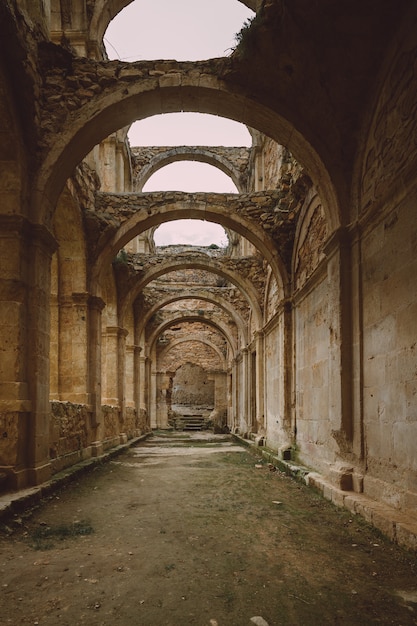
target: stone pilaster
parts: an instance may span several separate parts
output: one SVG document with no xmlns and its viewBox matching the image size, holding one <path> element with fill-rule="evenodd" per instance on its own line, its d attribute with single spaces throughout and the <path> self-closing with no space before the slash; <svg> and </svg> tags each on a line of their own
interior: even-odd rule
<svg viewBox="0 0 417 626">
<path fill-rule="evenodd" d="M 105 306 L 104 300 L 96 296 L 90 296 L 88 300 L 88 393 L 89 403 L 92 408 L 92 427 L 94 434 L 93 439 L 101 442 L 103 431 L 102 415 L 101 404 L 102 406 L 101 397 L 102 394 L 101 385 L 101 313 Z"/>
<path fill-rule="evenodd" d="M 87 383 L 88 370 L 87 347 L 88 301 L 89 297 L 87 293 L 73 293 L 73 294 L 59 298 L 59 344 L 58 353 L 59 397 L 60 401 L 68 401 L 81 404 L 88 404 Z"/>
<path fill-rule="evenodd" d="M 327 257 L 327 267 L 329 302 L 329 309 L 332 313 L 332 317 L 329 321 L 330 327 L 329 366 L 329 413 L 334 425 L 332 433 L 340 449 L 342 455 L 350 453 L 353 436 L 352 407 L 352 363 L 351 340 L 352 335 L 351 304 L 351 258 L 349 237 L 346 229 L 340 229 L 331 237 L 324 250 Z"/>
<path fill-rule="evenodd" d="M 27 324 L 28 330 L 27 375 L 31 405 L 31 412 L 28 425 L 27 440 L 27 464 L 28 480 L 30 484 L 39 484 L 48 479 L 51 473 L 51 468 L 49 460 L 49 427 L 50 413 L 49 394 L 50 372 L 49 368 L 51 266 L 52 256 L 57 247 L 56 241 L 48 230 L 42 226 L 36 225 L 31 227 L 27 243 L 28 283 L 29 283 Z"/>
<path fill-rule="evenodd" d="M 256 397 L 256 419 L 257 425 L 256 432 L 260 433 L 264 433 L 265 428 L 264 417 L 264 408 L 265 402 L 264 398 L 265 390 L 265 379 L 264 372 L 265 368 L 264 359 L 264 333 L 260 331 L 255 332 L 256 356 L 256 391 L 255 389 Z"/>
</svg>

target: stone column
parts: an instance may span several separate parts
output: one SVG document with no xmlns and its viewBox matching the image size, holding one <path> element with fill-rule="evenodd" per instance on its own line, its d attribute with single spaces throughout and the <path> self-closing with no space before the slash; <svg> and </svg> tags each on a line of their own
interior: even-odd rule
<svg viewBox="0 0 417 626">
<path fill-rule="evenodd" d="M 126 338 L 128 334 L 127 330 L 119 327 L 117 330 L 117 391 L 118 403 L 120 410 L 119 418 L 122 426 L 125 420 L 125 409 L 126 399 L 125 400 L 126 388 Z"/>
<path fill-rule="evenodd" d="M 227 413 L 227 385 L 228 381 L 227 374 L 224 370 L 210 372 L 214 378 L 214 408 L 218 411 L 221 416 L 221 421 L 218 425 L 222 427 L 226 426 L 226 419 L 224 414 Z"/>
<path fill-rule="evenodd" d="M 227 425 L 231 431 L 234 424 L 234 414 L 235 416 L 234 407 L 234 402 L 233 397 L 234 399 L 233 381 L 234 377 L 233 374 L 233 370 L 229 369 L 227 373 Z M 232 364 L 232 369 L 233 367 L 233 362 Z"/>
<path fill-rule="evenodd" d="M 92 417 L 91 421 L 93 454 L 99 454 L 102 449 L 103 429 L 101 390 L 102 383 L 101 378 L 101 313 L 105 306 L 104 302 L 101 298 L 94 296 L 90 296 L 88 300 L 88 397 L 92 412 Z"/>
<path fill-rule="evenodd" d="M 117 182 L 116 171 L 116 137 L 114 134 L 105 139 L 100 145 L 100 158 L 102 166 L 102 171 L 101 178 L 103 191 L 111 192 L 115 190 Z"/>
<path fill-rule="evenodd" d="M 249 350 L 247 347 L 242 349 L 242 375 L 240 379 L 240 383 L 243 387 L 243 405 L 241 413 L 241 431 L 243 435 L 248 436 L 249 432 L 250 406 L 251 397 L 250 396 L 250 382 L 249 378 L 250 374 L 249 361 Z"/>
<path fill-rule="evenodd" d="M 234 432 L 238 431 L 241 432 L 240 425 L 240 417 L 242 410 L 240 402 L 240 396 L 239 391 L 240 385 L 241 371 L 240 371 L 242 359 L 241 358 L 241 354 L 239 353 L 240 356 L 234 357 L 232 367 L 232 372 L 233 380 L 232 378 L 233 396 L 233 406 L 234 420 L 232 426 Z"/>
<path fill-rule="evenodd" d="M 59 298 L 59 345 L 58 354 L 59 400 L 83 404 L 89 403 L 86 385 L 88 368 L 87 347 L 87 329 L 88 293 L 74 293 L 68 296 Z"/>
<path fill-rule="evenodd" d="M 118 369 L 119 352 L 118 348 L 119 332 L 119 326 L 113 326 L 111 327 L 107 327 L 103 339 L 103 394 L 102 402 L 107 405 L 118 406 L 119 402 L 118 396 L 119 392 Z"/>
<path fill-rule="evenodd" d="M 141 326 L 140 322 L 143 314 L 143 297 L 139 297 L 133 302 L 134 326 L 134 342 L 135 346 L 134 353 L 134 394 L 136 410 L 141 431 L 147 428 L 148 424 L 146 422 L 147 418 L 146 395 L 146 359 L 143 350 L 143 338 L 140 330 Z"/>
<path fill-rule="evenodd" d="M 58 296 L 55 294 L 51 294 L 50 303 L 51 331 L 50 329 L 50 388 L 49 392 L 50 396 L 50 400 L 59 400 L 59 368 L 58 364 L 59 356 L 59 311 Z"/>
<path fill-rule="evenodd" d="M 290 441 L 293 442 L 295 438 L 295 415 L 293 397 L 295 390 L 293 389 L 294 379 L 293 375 L 294 361 L 294 348 L 295 344 L 293 334 L 293 305 L 290 300 L 286 300 L 283 305 L 282 318 L 282 350 L 279 357 L 280 361 L 283 365 L 283 392 L 284 396 L 283 401 L 283 427 L 288 435 Z"/>
<path fill-rule="evenodd" d="M 126 353 L 125 362 L 125 403 L 126 407 L 132 408 L 136 408 L 135 395 L 135 351 L 137 350 L 137 346 L 131 345 L 126 345 L 125 349 Z"/>
<path fill-rule="evenodd" d="M 167 395 L 170 391 L 170 372 L 157 372 L 154 380 L 156 385 L 155 394 L 155 401 L 156 423 L 158 428 L 164 429 L 168 428 L 168 410 Z"/>
<path fill-rule="evenodd" d="M 255 333 L 256 355 L 256 419 L 257 425 L 256 432 L 264 434 L 265 430 L 264 416 L 265 396 L 265 381 L 264 370 L 265 366 L 264 359 L 264 331 L 258 331 Z"/>
<path fill-rule="evenodd" d="M 31 227 L 27 243 L 28 280 L 29 284 L 27 329 L 28 327 L 27 375 L 31 405 L 31 412 L 26 440 L 28 476 L 28 482 L 33 485 L 42 483 L 50 477 L 51 469 L 49 458 L 49 421 L 50 417 L 49 388 L 50 377 L 49 366 L 50 324 L 51 259 L 57 247 L 56 241 L 48 230 L 42 226 L 36 225 Z"/>
<path fill-rule="evenodd" d="M 19 489 L 28 483 L 28 466 L 32 465 L 31 480 L 35 481 L 49 475 L 48 454 L 46 449 L 47 413 L 47 401 L 42 396 L 43 387 L 50 383 L 45 380 L 47 364 L 47 350 L 45 333 L 49 332 L 49 315 L 46 310 L 46 298 L 49 306 L 49 275 L 50 261 L 55 245 L 51 236 L 46 231 L 43 245 L 41 232 L 31 232 L 30 224 L 23 217 L 15 215 L 1 215 L 0 220 L 0 261 L 2 270 L 0 278 L 0 341 L 1 349 L 0 372 L 0 471 L 7 473 L 7 487 Z M 45 273 L 46 285 L 41 285 L 40 276 L 36 276 L 32 252 L 42 265 L 37 271 Z M 36 351 L 37 337 L 41 341 L 35 363 L 31 363 L 32 354 Z M 39 311 L 36 310 L 36 293 L 39 289 Z M 36 368 L 38 361 L 41 368 L 38 381 Z M 33 249 L 29 243 L 33 235 Z M 32 329 L 36 334 L 31 337 Z M 45 469 L 37 471 L 36 467 Z M 31 319 L 32 314 L 37 316 Z"/>
<path fill-rule="evenodd" d="M 146 395 L 147 397 L 146 388 L 147 381 L 146 376 L 146 357 L 140 354 L 143 348 L 138 347 L 137 355 L 139 370 L 139 374 L 137 378 L 138 389 L 139 405 L 140 410 L 147 411 L 147 406 Z"/>
<path fill-rule="evenodd" d="M 351 235 L 351 265 L 352 269 L 351 274 L 351 283 L 352 335 L 352 442 L 353 452 L 356 458 L 360 461 L 364 461 L 365 451 L 363 413 L 363 316 L 362 308 L 363 298 L 362 271 L 362 253 L 361 234 L 358 228 Z"/>
<path fill-rule="evenodd" d="M 151 400 L 151 372 L 152 362 L 150 358 L 146 356 L 145 360 L 144 375 L 144 403 L 146 414 L 146 418 L 148 426 L 152 429 L 151 418 L 151 406 L 150 408 Z"/>
<path fill-rule="evenodd" d="M 130 191 L 130 189 L 126 189 L 125 180 L 125 168 L 124 151 L 125 147 L 122 142 L 118 141 L 116 145 L 115 163 L 116 175 L 116 192 L 120 193 L 124 193 Z"/>
<path fill-rule="evenodd" d="M 334 423 L 333 433 L 342 454 L 350 451 L 353 434 L 351 405 L 352 391 L 351 314 L 350 259 L 350 251 L 348 234 L 344 229 L 340 229 L 331 238 L 324 249 L 328 260 L 328 276 L 329 310 L 332 314 L 329 320 L 330 330 L 329 361 L 329 414 L 332 418 Z"/>
<path fill-rule="evenodd" d="M 150 425 L 152 429 L 156 429 L 159 425 L 157 419 L 157 400 L 156 396 L 157 392 L 157 372 L 152 370 L 151 369 L 151 362 L 149 359 L 148 364 L 148 372 L 150 372 L 149 385 L 149 409 Z"/>
</svg>

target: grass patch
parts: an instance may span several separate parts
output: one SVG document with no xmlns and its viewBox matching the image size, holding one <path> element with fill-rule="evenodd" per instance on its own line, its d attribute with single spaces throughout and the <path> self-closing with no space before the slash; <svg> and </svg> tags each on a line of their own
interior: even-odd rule
<svg viewBox="0 0 417 626">
<path fill-rule="evenodd" d="M 234 35 L 236 44 L 232 51 L 236 56 L 245 59 L 257 53 L 258 46 L 258 39 L 259 35 L 258 31 L 259 27 L 264 23 L 264 15 L 262 10 L 259 10 L 256 15 L 246 20 L 245 21 L 240 31 Z"/>
<path fill-rule="evenodd" d="M 62 541 L 66 539 L 89 535 L 93 533 L 94 529 L 88 521 L 83 520 L 81 521 L 77 521 L 70 524 L 63 524 L 55 526 L 49 526 L 47 525 L 36 528 L 29 536 L 31 547 L 36 550 L 47 550 L 53 548 L 57 541 Z"/>
<path fill-rule="evenodd" d="M 175 569 L 176 565 L 171 563 L 172 564 L 166 564 L 165 567 L 165 571 L 168 572 L 169 572 Z"/>
</svg>

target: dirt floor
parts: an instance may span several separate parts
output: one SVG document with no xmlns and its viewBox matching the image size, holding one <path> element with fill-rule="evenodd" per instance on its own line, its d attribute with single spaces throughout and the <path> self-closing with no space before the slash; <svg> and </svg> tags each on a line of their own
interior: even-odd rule
<svg viewBox="0 0 417 626">
<path fill-rule="evenodd" d="M 389 543 L 360 519 L 336 508 L 303 485 L 268 467 L 232 441 L 219 437 L 174 434 L 153 437 L 53 494 L 41 506 L 3 524 L 0 534 L 0 624 L 25 625 L 96 626 L 246 626 L 288 626 L 393 624 L 397 626 L 417 625 L 417 557 Z"/>
</svg>

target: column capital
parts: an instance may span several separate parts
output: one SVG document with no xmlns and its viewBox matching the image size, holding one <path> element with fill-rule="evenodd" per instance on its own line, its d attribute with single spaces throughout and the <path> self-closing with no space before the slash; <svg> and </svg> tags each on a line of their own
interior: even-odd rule
<svg viewBox="0 0 417 626">
<path fill-rule="evenodd" d="M 117 326 L 109 326 L 107 327 L 106 328 L 106 334 L 109 336 L 126 337 L 129 333 L 129 331 L 121 327 Z"/>
<path fill-rule="evenodd" d="M 95 296 L 89 295 L 87 300 L 89 308 L 92 310 L 95 310 L 100 312 L 104 309 L 106 305 L 103 299 L 97 296 Z"/>
<path fill-rule="evenodd" d="M 90 295 L 86 292 L 73 292 L 72 295 L 72 299 L 74 304 L 79 305 L 87 305 L 89 301 Z"/>
<path fill-rule="evenodd" d="M 49 230 L 44 226 L 39 224 L 31 225 L 29 234 L 31 246 L 40 246 L 48 253 L 52 256 L 54 252 L 58 249 L 58 242 Z"/>
<path fill-rule="evenodd" d="M 340 227 L 332 233 L 325 244 L 323 248 L 323 252 L 327 257 L 331 256 L 338 250 L 343 247 L 349 247 L 350 243 L 351 236 L 349 230 L 345 227 Z"/>
</svg>

